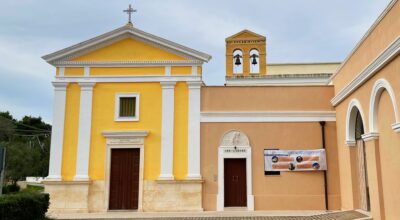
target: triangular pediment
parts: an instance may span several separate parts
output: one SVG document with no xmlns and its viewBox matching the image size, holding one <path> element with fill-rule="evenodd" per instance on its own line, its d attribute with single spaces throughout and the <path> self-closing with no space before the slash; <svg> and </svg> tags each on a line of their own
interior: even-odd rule
<svg viewBox="0 0 400 220">
<path fill-rule="evenodd" d="M 238 40 L 249 39 L 260 40 L 264 40 L 266 39 L 265 36 L 263 36 L 254 32 L 250 31 L 246 29 L 245 29 L 227 38 L 226 37 L 226 41 Z"/>
<path fill-rule="evenodd" d="M 92 62 L 101 61 L 108 61 L 112 62 L 119 61 L 175 61 L 190 60 L 200 62 L 207 62 L 211 59 L 210 55 L 198 51 L 173 42 L 150 34 L 135 28 L 130 25 L 125 25 L 125 26 L 91 39 L 42 57 L 46 60 L 46 61 L 54 65 L 64 62 L 80 62 L 88 61 Z"/>
</svg>

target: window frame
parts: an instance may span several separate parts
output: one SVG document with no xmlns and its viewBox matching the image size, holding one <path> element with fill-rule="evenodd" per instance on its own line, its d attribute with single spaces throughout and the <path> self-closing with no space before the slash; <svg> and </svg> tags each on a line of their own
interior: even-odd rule
<svg viewBox="0 0 400 220">
<path fill-rule="evenodd" d="M 117 93 L 115 96 L 115 116 L 114 120 L 117 121 L 139 121 L 139 113 L 140 95 L 141 94 L 132 92 L 133 93 Z M 135 98 L 135 116 L 133 117 L 122 117 L 119 115 L 120 111 L 120 98 Z"/>
</svg>

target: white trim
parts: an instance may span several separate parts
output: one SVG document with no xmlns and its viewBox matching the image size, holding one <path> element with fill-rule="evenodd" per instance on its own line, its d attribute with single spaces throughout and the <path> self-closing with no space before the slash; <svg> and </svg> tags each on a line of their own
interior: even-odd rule
<svg viewBox="0 0 400 220">
<path fill-rule="evenodd" d="M 138 211 L 143 211 L 143 193 L 144 159 L 144 138 L 148 135 L 149 131 L 103 131 L 102 133 L 106 140 L 106 156 L 105 187 L 105 206 L 108 211 L 109 205 L 109 194 L 110 180 L 111 158 L 111 149 L 126 148 L 139 148 L 140 150 L 139 180 L 139 186 Z"/>
<path fill-rule="evenodd" d="M 400 133 L 400 122 L 392 124 L 392 128 L 396 133 Z"/>
<path fill-rule="evenodd" d="M 171 76 L 171 66 L 165 66 L 165 75 L 167 76 Z"/>
<path fill-rule="evenodd" d="M 62 163 L 62 156 L 64 133 L 65 110 L 66 102 L 66 91 L 68 83 L 53 82 L 54 90 L 53 115 L 53 123 L 52 130 L 51 143 L 49 163 L 49 174 L 46 178 L 47 181 L 61 181 L 62 179 L 61 173 Z"/>
<path fill-rule="evenodd" d="M 362 139 L 367 142 L 367 141 L 374 140 L 378 139 L 379 137 L 379 133 L 375 132 L 369 132 L 371 133 L 367 133 L 363 135 L 362 134 Z"/>
<path fill-rule="evenodd" d="M 364 129 L 366 129 L 365 123 L 366 123 L 364 115 L 363 110 L 360 103 L 357 99 L 352 99 L 349 103 L 347 110 L 346 119 L 346 145 L 351 146 L 355 146 L 356 141 L 355 138 L 355 126 L 356 122 L 357 110 L 360 112 L 363 124 Z"/>
<path fill-rule="evenodd" d="M 190 56 L 204 62 L 208 62 L 212 57 L 209 55 L 170 41 L 156 36 L 145 32 L 135 28 L 129 25 L 124 26 L 119 28 L 83 42 L 55 52 L 44 56 L 42 58 L 49 62 L 55 61 L 72 55 L 91 48 L 108 41 L 116 38 L 123 37 L 131 37 L 138 38 L 171 50 L 185 55 Z"/>
<path fill-rule="evenodd" d="M 334 74 L 331 76 L 330 80 L 333 80 L 337 74 L 344 66 L 358 49 L 361 45 L 383 19 L 392 8 L 395 4 L 398 1 L 396 0 L 392 0 L 384 10 L 370 27 L 367 31 L 352 50 L 341 64 Z"/>
<path fill-rule="evenodd" d="M 59 67 L 59 75 L 57 76 L 64 76 L 65 74 L 65 67 Z"/>
<path fill-rule="evenodd" d="M 332 105 L 336 106 L 340 103 L 357 89 L 365 82 L 373 76 L 387 64 L 396 57 L 400 54 L 400 37 L 397 37 L 394 41 L 363 70 L 340 91 L 336 95 L 331 101 Z"/>
<path fill-rule="evenodd" d="M 176 82 L 160 82 L 162 89 L 162 120 L 161 143 L 161 166 L 159 180 L 174 180 L 173 171 L 173 159 L 174 125 L 174 90 Z"/>
<path fill-rule="evenodd" d="M 129 93 L 116 93 L 115 96 L 115 105 L 114 120 L 119 122 L 126 121 L 139 121 L 140 114 L 139 110 L 140 100 L 140 94 L 135 92 L 131 92 Z M 120 98 L 124 98 L 126 97 L 130 97 L 135 98 L 135 116 L 133 117 L 120 117 L 119 114 L 120 102 Z"/>
<path fill-rule="evenodd" d="M 225 206 L 224 205 L 224 159 L 229 158 L 246 158 L 246 169 L 247 203 L 247 211 L 254 211 L 254 196 L 252 193 L 252 157 L 251 146 L 249 145 L 247 146 L 219 146 L 218 151 L 218 183 L 217 206 L 217 211 L 224 211 Z M 226 132 L 223 136 L 232 131 L 233 130 Z M 246 135 L 239 131 L 242 134 L 248 139 Z"/>
<path fill-rule="evenodd" d="M 354 141 L 346 140 L 345 143 L 345 145 L 349 147 L 353 147 L 356 146 L 356 141 Z"/>
<path fill-rule="evenodd" d="M 76 181 L 89 181 L 89 165 L 90 147 L 91 135 L 92 113 L 92 104 L 93 88 L 96 83 L 79 83 L 80 89 L 80 104 L 79 119 L 78 136 L 77 151 L 76 170 L 76 174 L 73 179 Z"/>
<path fill-rule="evenodd" d="M 201 112 L 201 122 L 264 122 L 305 122 L 328 121 L 336 121 L 336 113 L 333 111 L 271 111 L 269 112 Z"/>
<path fill-rule="evenodd" d="M 194 60 L 159 60 L 153 61 L 155 60 L 143 61 L 137 61 L 131 60 L 133 61 L 57 61 L 53 62 L 53 65 L 57 66 L 70 67 L 82 67 L 86 66 L 97 67 L 137 67 L 160 66 L 164 66 L 168 65 L 173 66 L 185 66 L 200 65 L 204 63 L 202 61 Z"/>
<path fill-rule="evenodd" d="M 370 96 L 369 117 L 369 131 L 372 132 L 377 132 L 377 117 L 379 100 L 381 95 L 383 91 L 387 91 L 390 97 L 393 106 L 395 118 L 395 123 L 399 122 L 399 115 L 396 101 L 395 94 L 389 82 L 385 79 L 381 78 L 376 81 L 372 89 L 371 96 Z"/>
<path fill-rule="evenodd" d="M 198 66 L 194 65 L 192 65 L 191 75 L 195 75 L 194 76 L 198 75 L 198 71 L 197 70 Z"/>
<path fill-rule="evenodd" d="M 200 168 L 200 116 L 201 94 L 201 88 L 202 82 L 201 81 L 197 82 L 187 82 L 188 88 L 188 147 L 188 172 L 187 179 L 201 179 Z"/>
<path fill-rule="evenodd" d="M 286 77 L 278 78 L 254 78 L 248 77 L 250 78 L 227 78 L 226 81 L 226 85 L 229 86 L 247 86 L 251 85 L 264 86 L 302 86 L 306 85 L 308 86 L 313 85 L 317 86 L 324 85 L 328 85 L 329 81 L 329 79 L 325 77 L 303 77 L 295 78 L 297 77 L 289 78 L 284 78 Z M 260 75 L 256 73 L 255 73 L 251 75 Z"/>
<path fill-rule="evenodd" d="M 185 75 L 179 76 L 173 75 L 175 76 L 162 76 L 154 74 L 155 75 L 137 76 L 122 76 L 124 75 L 118 76 L 92 76 L 88 77 L 78 76 L 72 76 L 56 77 L 55 82 L 91 82 L 99 82 L 97 83 L 104 82 L 165 82 L 188 81 L 199 81 L 201 80 L 201 76 L 189 76 Z"/>
<path fill-rule="evenodd" d="M 86 77 L 90 76 L 90 67 L 88 66 L 84 66 L 84 76 Z"/>
</svg>

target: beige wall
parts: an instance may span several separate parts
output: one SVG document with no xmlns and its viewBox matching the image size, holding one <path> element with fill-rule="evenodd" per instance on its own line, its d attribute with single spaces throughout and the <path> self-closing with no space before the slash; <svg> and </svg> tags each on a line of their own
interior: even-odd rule
<svg viewBox="0 0 400 220">
<path fill-rule="evenodd" d="M 252 150 L 252 162 L 253 190 L 255 206 L 255 210 L 321 210 L 325 209 L 324 195 L 324 185 L 323 172 L 281 172 L 281 176 L 264 176 L 264 163 L 263 150 L 269 148 L 290 149 L 294 150 L 299 149 L 318 149 L 322 147 L 321 134 L 321 130 L 319 122 L 309 122 L 307 123 L 202 123 L 201 128 L 201 172 L 205 181 L 203 185 L 203 208 L 206 210 L 216 210 L 216 202 L 218 190 L 218 149 L 220 139 L 225 132 L 232 129 L 236 129 L 241 131 L 248 135 Z M 340 196 L 336 141 L 336 127 L 334 121 L 326 124 L 326 140 L 328 168 L 328 175 L 329 209 L 340 209 Z"/>
<path fill-rule="evenodd" d="M 281 176 L 265 176 L 263 150 L 267 148 L 292 149 L 317 149 L 322 148 L 321 131 L 320 123 L 316 122 L 256 123 L 201 123 L 201 172 L 205 181 L 203 189 L 203 209 L 208 210 L 216 210 L 216 202 L 218 190 L 218 152 L 219 142 L 223 134 L 229 130 L 236 129 L 241 131 L 248 135 L 252 150 L 253 191 L 256 210 L 320 210 L 325 209 L 324 196 L 324 181 L 322 172 L 281 172 Z M 333 109 L 329 101 L 333 96 L 333 86 L 318 86 L 310 87 L 299 86 L 295 87 L 202 87 L 202 112 L 236 112 L 267 111 L 332 111 Z M 328 162 L 329 209 L 340 209 L 340 195 L 336 140 L 336 126 L 333 121 L 326 124 L 326 139 Z"/>
<path fill-rule="evenodd" d="M 337 93 L 363 70 L 386 48 L 397 38 L 400 36 L 400 2 L 397 1 L 393 7 L 369 35 L 361 44 L 357 50 L 351 56 L 341 69 L 336 76 L 333 81 L 335 88 L 336 93 Z"/>
<path fill-rule="evenodd" d="M 220 86 L 202 87 L 201 100 L 201 109 L 203 112 L 212 111 L 292 111 L 329 111 L 333 110 L 330 100 L 333 96 L 333 86 L 297 86 L 261 87 L 241 86 L 237 87 L 233 86 L 228 87 Z"/>
<path fill-rule="evenodd" d="M 267 71 L 268 75 L 289 74 L 314 74 L 329 73 L 334 74 L 341 63 L 300 63 L 296 64 L 294 63 L 292 64 L 268 64 L 267 67 Z"/>
</svg>

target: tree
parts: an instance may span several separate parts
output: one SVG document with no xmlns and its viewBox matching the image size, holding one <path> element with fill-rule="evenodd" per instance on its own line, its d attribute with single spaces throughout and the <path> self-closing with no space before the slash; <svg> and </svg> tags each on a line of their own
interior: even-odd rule
<svg viewBox="0 0 400 220">
<path fill-rule="evenodd" d="M 0 143 L 6 146 L 7 150 L 6 159 L 6 179 L 15 184 L 19 180 L 23 180 L 27 176 L 48 176 L 48 165 L 49 161 L 51 125 L 48 124 L 42 121 L 41 117 L 26 116 L 19 120 L 14 119 L 9 112 L 0 112 Z"/>
</svg>

